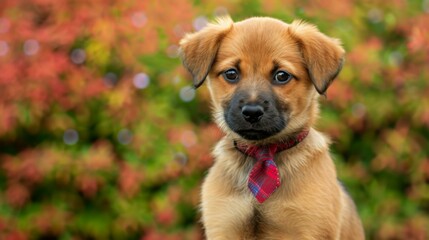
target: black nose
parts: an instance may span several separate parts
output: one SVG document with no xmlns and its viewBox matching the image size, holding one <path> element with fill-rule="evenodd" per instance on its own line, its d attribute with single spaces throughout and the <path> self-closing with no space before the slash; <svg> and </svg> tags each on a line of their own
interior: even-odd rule
<svg viewBox="0 0 429 240">
<path fill-rule="evenodd" d="M 260 120 L 262 117 L 264 113 L 264 110 L 262 106 L 258 105 L 246 105 L 242 107 L 242 114 L 245 120 L 251 123 L 254 123 Z"/>
</svg>

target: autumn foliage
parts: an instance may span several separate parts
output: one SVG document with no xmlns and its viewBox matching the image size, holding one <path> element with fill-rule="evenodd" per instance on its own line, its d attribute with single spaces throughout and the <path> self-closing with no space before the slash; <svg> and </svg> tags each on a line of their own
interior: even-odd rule
<svg viewBox="0 0 429 240">
<path fill-rule="evenodd" d="M 318 127 L 333 138 L 332 155 L 337 165 L 339 177 L 355 200 L 369 239 L 429 239 L 429 52 L 429 1 L 358 1 L 352 0 L 336 1 L 260 0 L 243 1 L 205 0 L 145 1 L 1 0 L 0 5 L 0 239 L 202 239 L 202 231 L 198 221 L 199 188 L 203 177 L 212 162 L 210 149 L 223 134 L 210 121 L 207 91 L 204 87 L 195 92 L 190 86 L 191 80 L 178 59 L 178 41 L 187 32 L 199 30 L 207 21 L 228 12 L 236 21 L 251 16 L 268 15 L 288 21 L 298 18 L 314 23 L 326 34 L 341 39 L 347 52 L 345 67 L 321 103 L 322 112 Z"/>
</svg>

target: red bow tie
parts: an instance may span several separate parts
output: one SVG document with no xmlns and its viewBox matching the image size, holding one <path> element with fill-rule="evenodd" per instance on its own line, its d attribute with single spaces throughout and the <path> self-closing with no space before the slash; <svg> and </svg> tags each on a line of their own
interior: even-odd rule
<svg viewBox="0 0 429 240">
<path fill-rule="evenodd" d="M 234 142 L 236 148 L 243 153 L 256 159 L 256 161 L 249 175 L 248 183 L 248 187 L 259 203 L 262 203 L 269 198 L 274 191 L 280 186 L 280 180 L 279 171 L 274 161 L 274 155 L 277 153 L 295 146 L 300 142 L 308 135 L 308 131 L 306 130 L 289 139 L 285 142 L 262 146 L 255 146 L 257 145 L 250 146 Z"/>
</svg>

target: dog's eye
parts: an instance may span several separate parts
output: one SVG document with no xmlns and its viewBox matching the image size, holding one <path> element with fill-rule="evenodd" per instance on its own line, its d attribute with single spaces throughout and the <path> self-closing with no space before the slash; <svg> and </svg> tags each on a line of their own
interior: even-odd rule
<svg viewBox="0 0 429 240">
<path fill-rule="evenodd" d="M 239 75 L 236 69 L 230 69 L 226 71 L 223 74 L 224 79 L 228 81 L 229 82 L 234 83 L 238 82 L 239 78 Z"/>
<path fill-rule="evenodd" d="M 293 77 L 291 74 L 285 71 L 277 71 L 274 76 L 274 82 L 277 84 L 285 84 L 289 82 Z"/>
</svg>

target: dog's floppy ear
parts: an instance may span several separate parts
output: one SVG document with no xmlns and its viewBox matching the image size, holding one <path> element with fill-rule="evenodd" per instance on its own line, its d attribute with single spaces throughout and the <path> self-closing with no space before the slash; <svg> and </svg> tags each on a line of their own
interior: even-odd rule
<svg viewBox="0 0 429 240">
<path fill-rule="evenodd" d="M 331 83 L 341 70 L 344 60 L 344 51 L 339 40 L 327 36 L 322 33 L 314 26 L 301 21 L 294 21 L 289 28 L 291 34 L 298 43 L 298 44 L 301 49 L 304 60 L 311 80 L 319 94 L 324 94 Z"/>
<path fill-rule="evenodd" d="M 184 65 L 193 76 L 195 89 L 201 86 L 209 73 L 214 62 L 221 42 L 227 33 L 232 29 L 233 23 L 232 19 L 228 16 L 217 19 L 216 23 L 210 24 L 198 32 L 186 35 L 180 42 L 180 55 Z"/>
</svg>

